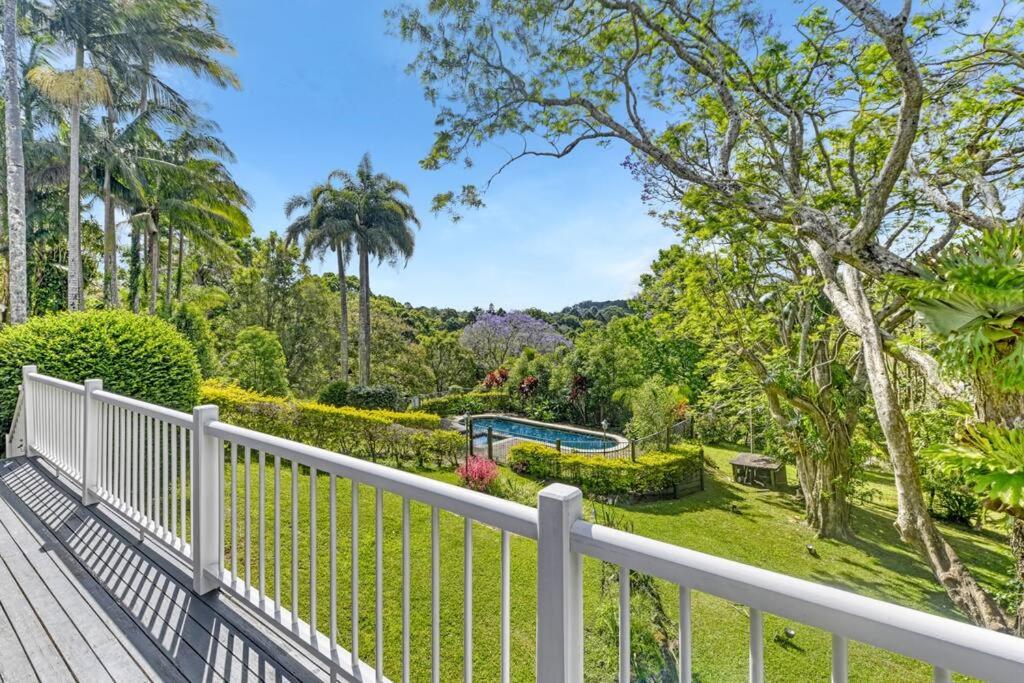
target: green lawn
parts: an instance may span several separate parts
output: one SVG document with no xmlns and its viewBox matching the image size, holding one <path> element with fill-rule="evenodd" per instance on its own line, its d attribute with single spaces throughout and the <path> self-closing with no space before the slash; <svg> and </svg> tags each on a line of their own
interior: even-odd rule
<svg viewBox="0 0 1024 683">
<path fill-rule="evenodd" d="M 749 489 L 727 481 L 729 451 L 709 448 L 708 453 L 721 469 L 708 473 L 706 491 L 680 499 L 623 506 L 620 512 L 638 534 L 948 616 L 956 613 L 924 565 L 899 540 L 892 526 L 894 507 L 891 479 L 882 474 L 869 473 L 870 483 L 878 492 L 874 502 L 858 506 L 854 516 L 858 540 L 850 544 L 815 539 L 802 522 L 799 507 L 790 495 Z M 693 599 L 694 669 L 702 681 L 746 681 L 747 616 L 744 607 L 698 593 Z M 474 530 L 473 661 L 477 681 L 497 681 L 499 669 L 500 541 L 498 531 L 477 523 Z M 767 679 L 773 681 L 829 680 L 830 635 L 767 615 L 765 623 Z M 463 664 L 463 519 L 441 513 L 441 594 L 442 680 L 459 679 Z M 411 509 L 411 648 L 413 680 L 430 680 L 430 508 L 413 502 Z M 512 680 L 532 680 L 535 642 L 535 542 L 513 537 L 512 542 Z M 384 659 L 386 674 L 398 679 L 401 665 L 401 499 L 384 495 Z M 374 662 L 374 490 L 360 487 L 360 655 L 365 661 Z M 996 587 L 1010 574 L 1011 562 L 1002 534 L 947 527 L 943 529 L 985 585 Z M 928 668 L 898 656 L 854 643 L 850 649 L 850 680 L 930 681 Z M 337 495 L 338 543 L 338 628 L 341 645 L 350 648 L 350 484 L 339 480 Z M 323 632 L 329 631 L 329 479 L 322 476 L 317 481 L 318 625 Z M 299 474 L 299 549 L 300 615 L 309 617 L 309 475 Z M 282 469 L 282 604 L 291 605 L 290 468 Z M 615 586 L 600 601 L 599 562 L 587 560 L 585 567 L 586 621 L 589 626 L 608 618 Z M 587 659 L 588 680 L 601 681 L 614 679 L 615 661 L 606 661 L 614 643 L 601 651 L 594 647 Z M 267 470 L 267 592 L 272 591 L 272 480 Z M 250 564 L 254 585 L 257 577 L 256 533 L 259 510 L 256 495 L 256 465 L 252 466 L 251 502 L 253 550 Z M 798 632 L 793 642 L 783 645 L 772 638 L 789 624 Z M 663 593 L 674 618 L 675 588 L 665 585 Z M 238 481 L 239 539 L 242 544 L 242 480 Z M 454 473 L 426 472 L 426 476 L 454 483 Z M 813 542 L 820 557 L 811 557 L 804 546 Z M 240 548 L 239 567 L 245 566 L 244 550 Z M 535 490 L 535 483 L 519 480 Z M 229 546 L 225 562 L 231 563 Z"/>
</svg>

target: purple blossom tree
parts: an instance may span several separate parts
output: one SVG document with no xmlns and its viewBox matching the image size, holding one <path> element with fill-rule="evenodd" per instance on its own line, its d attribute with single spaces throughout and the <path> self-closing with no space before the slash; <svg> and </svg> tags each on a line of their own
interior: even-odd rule
<svg viewBox="0 0 1024 683">
<path fill-rule="evenodd" d="M 529 347 L 546 354 L 562 344 L 567 346 L 571 343 L 550 324 L 520 311 L 512 311 L 503 314 L 489 313 L 481 313 L 476 321 L 462 330 L 461 343 L 473 353 L 481 365 L 486 368 L 499 368 L 509 359 L 516 357 Z"/>
</svg>

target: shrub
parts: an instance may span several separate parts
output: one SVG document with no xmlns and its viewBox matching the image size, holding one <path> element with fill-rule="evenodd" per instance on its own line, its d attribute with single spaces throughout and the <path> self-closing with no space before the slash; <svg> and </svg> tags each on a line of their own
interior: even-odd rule
<svg viewBox="0 0 1024 683">
<path fill-rule="evenodd" d="M 497 479 L 499 474 L 498 466 L 493 460 L 472 456 L 456 470 L 462 485 L 472 490 L 482 492 L 488 491 Z"/>
<path fill-rule="evenodd" d="M 105 310 L 73 313 L 62 313 L 31 319 L 25 324 L 0 329 L 0 430 L 6 433 L 13 412 L 23 365 L 35 364 L 41 373 L 78 383 L 90 378 L 102 379 L 107 390 L 149 402 L 189 412 L 196 401 L 200 379 L 200 371 L 192 346 L 172 325 L 156 317 L 136 315 L 125 311 Z"/>
<path fill-rule="evenodd" d="M 319 402 L 324 404 L 338 407 L 347 405 L 348 394 L 350 387 L 349 383 L 345 381 L 339 380 L 330 383 L 319 393 Z"/>
<path fill-rule="evenodd" d="M 348 407 L 336 407 L 310 401 L 296 401 L 261 394 L 214 381 L 209 381 L 202 384 L 201 397 L 204 402 L 219 405 L 222 420 L 244 427 L 353 456 L 375 460 L 379 457 L 396 454 L 398 448 L 409 450 L 409 455 L 401 454 L 401 458 L 411 457 L 411 438 L 405 435 L 394 435 L 391 426 L 398 425 L 419 431 L 430 430 L 453 435 L 460 444 L 465 442 L 460 434 L 440 430 L 439 416 L 418 412 L 400 412 L 381 410 L 365 410 Z M 431 435 L 426 452 L 433 453 L 434 443 Z"/>
<path fill-rule="evenodd" d="M 275 333 L 258 326 L 250 326 L 240 331 L 235 340 L 235 347 L 228 360 L 227 372 L 241 387 L 262 393 L 277 396 L 284 396 L 288 394 L 288 381 L 285 355 L 279 339 Z"/>
<path fill-rule="evenodd" d="M 557 479 L 578 486 L 589 495 L 612 496 L 627 495 L 639 497 L 662 495 L 676 489 L 677 485 L 703 466 L 703 450 L 699 445 L 687 444 L 674 445 L 668 451 L 652 452 L 638 456 L 635 462 L 628 459 L 613 459 L 596 456 L 562 454 L 553 448 L 535 443 L 520 443 L 509 451 L 509 465 L 514 472 L 543 480 Z"/>
<path fill-rule="evenodd" d="M 218 366 L 217 357 L 212 334 L 209 322 L 203 312 L 196 306 L 189 303 L 178 307 L 173 316 L 171 322 L 180 333 L 187 339 L 194 349 L 202 377 L 208 378 L 217 374 Z"/>
<path fill-rule="evenodd" d="M 400 393 L 397 388 L 391 385 L 382 385 L 360 386 L 348 386 L 344 405 L 365 409 L 397 410 L 403 407 Z"/>
<path fill-rule="evenodd" d="M 477 392 L 452 395 L 422 400 L 420 407 L 422 411 L 444 416 L 461 415 L 468 413 L 495 412 L 502 412 L 508 410 L 510 406 L 510 399 L 508 395 L 502 392 Z"/>
</svg>

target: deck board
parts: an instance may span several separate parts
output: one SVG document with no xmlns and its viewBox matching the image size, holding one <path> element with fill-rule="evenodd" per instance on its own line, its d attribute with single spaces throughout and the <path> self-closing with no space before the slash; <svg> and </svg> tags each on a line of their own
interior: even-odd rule
<svg viewBox="0 0 1024 683">
<path fill-rule="evenodd" d="M 188 572 L 157 546 L 139 542 L 137 535 L 100 511 L 82 506 L 74 491 L 32 459 L 18 458 L 0 462 L 0 651 L 10 654 L 0 658 L 0 680 L 60 680 L 319 681 L 329 677 L 321 665 L 295 649 L 288 639 L 272 633 L 250 612 L 216 596 L 200 597 L 193 592 Z"/>
</svg>

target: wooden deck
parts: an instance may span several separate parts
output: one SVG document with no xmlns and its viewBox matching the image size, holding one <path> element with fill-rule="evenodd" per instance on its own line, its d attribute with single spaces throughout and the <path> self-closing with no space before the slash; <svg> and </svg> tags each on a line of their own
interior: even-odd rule
<svg viewBox="0 0 1024 683">
<path fill-rule="evenodd" d="M 256 680 L 288 681 L 329 680 L 328 672 L 285 639 L 280 639 L 257 615 L 226 598 L 196 596 L 184 565 L 152 543 L 140 543 L 136 534 L 99 509 L 83 507 L 77 494 L 34 459 L 0 460 L 0 681 L 128 681 L 161 680 L 183 681 Z"/>
</svg>

